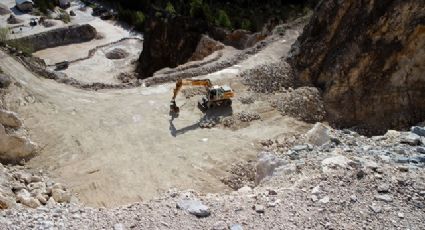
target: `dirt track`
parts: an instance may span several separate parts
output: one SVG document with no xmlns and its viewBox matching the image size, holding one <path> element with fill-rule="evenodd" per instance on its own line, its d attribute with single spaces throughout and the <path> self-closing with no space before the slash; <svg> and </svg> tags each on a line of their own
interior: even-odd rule
<svg viewBox="0 0 425 230">
<path fill-rule="evenodd" d="M 0 52 L 0 67 L 8 74 L 21 83 L 21 88 L 14 86 L 6 101 L 12 109 L 16 110 L 24 119 L 33 140 L 39 143 L 42 147 L 40 154 L 29 162 L 30 167 L 47 169 L 57 180 L 65 182 L 76 192 L 82 201 L 94 206 L 114 206 L 150 198 L 171 187 L 186 189 L 190 188 L 205 192 L 214 192 L 226 190 L 226 186 L 220 182 L 220 178 L 225 175 L 231 164 L 243 160 L 256 158 L 257 150 L 254 145 L 257 140 L 293 132 L 304 132 L 309 126 L 289 118 L 282 117 L 265 103 L 256 102 L 248 107 L 235 100 L 233 107 L 233 113 L 245 110 L 255 110 L 261 113 L 263 120 L 255 122 L 248 127 L 234 131 L 222 128 L 200 129 L 197 124 L 202 115 L 196 106 L 196 97 L 189 100 L 179 97 L 177 101 L 182 106 L 180 117 L 171 122 L 168 111 L 173 84 L 166 84 L 148 88 L 140 88 L 94 92 L 81 90 L 35 76 L 12 58 Z M 292 41 L 280 41 L 246 61 L 242 68 L 248 68 L 263 61 L 277 60 L 277 53 L 281 54 L 287 51 Z M 210 75 L 211 80 L 230 81 L 237 93 L 245 91 L 245 87 L 235 77 L 237 71 L 222 71 L 219 73 Z"/>
</svg>

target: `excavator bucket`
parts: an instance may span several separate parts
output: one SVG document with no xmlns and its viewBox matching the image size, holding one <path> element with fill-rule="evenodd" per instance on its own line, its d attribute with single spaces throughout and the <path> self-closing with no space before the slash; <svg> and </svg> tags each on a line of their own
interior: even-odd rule
<svg viewBox="0 0 425 230">
<path fill-rule="evenodd" d="M 171 100 L 170 105 L 170 114 L 174 115 L 172 114 L 177 115 L 179 112 L 179 108 L 176 104 L 175 100 Z"/>
</svg>

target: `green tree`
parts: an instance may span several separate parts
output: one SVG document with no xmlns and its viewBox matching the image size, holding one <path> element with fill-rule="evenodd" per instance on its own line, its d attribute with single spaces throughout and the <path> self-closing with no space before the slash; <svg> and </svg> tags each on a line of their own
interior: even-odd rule
<svg viewBox="0 0 425 230">
<path fill-rule="evenodd" d="M 247 19 L 243 19 L 241 23 L 241 28 L 245 30 L 252 30 L 252 25 L 251 21 Z"/>
<path fill-rule="evenodd" d="M 165 8 L 166 11 L 171 14 L 174 15 L 176 14 L 176 11 L 172 3 L 171 2 L 167 2 L 167 4 Z"/>
<path fill-rule="evenodd" d="M 202 17 L 203 17 L 203 1 L 201 0 L 191 0 L 190 3 L 190 16 L 197 18 Z"/>
<path fill-rule="evenodd" d="M 232 24 L 230 19 L 225 10 L 220 10 L 219 9 L 217 19 L 216 21 L 216 25 L 230 29 L 232 28 Z"/>
</svg>

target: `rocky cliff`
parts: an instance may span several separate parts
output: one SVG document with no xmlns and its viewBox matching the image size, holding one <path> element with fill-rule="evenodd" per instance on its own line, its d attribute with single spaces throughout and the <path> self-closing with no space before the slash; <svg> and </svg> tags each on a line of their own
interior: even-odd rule
<svg viewBox="0 0 425 230">
<path fill-rule="evenodd" d="M 203 20 L 193 20 L 187 17 L 178 16 L 171 18 L 149 17 L 146 23 L 143 51 L 139 59 L 138 71 L 143 79 L 152 76 L 154 72 L 165 67 L 175 67 L 188 61 L 196 49 L 203 33 L 207 32 L 208 26 Z"/>
<path fill-rule="evenodd" d="M 70 44 L 90 41 L 96 37 L 97 33 L 96 29 L 92 26 L 88 24 L 82 25 L 75 25 L 67 27 L 55 29 L 41 33 L 17 39 L 14 41 L 22 45 L 27 46 L 33 51 L 36 51 L 48 48 Z"/>
<path fill-rule="evenodd" d="M 425 120 L 425 21 L 425 2 L 414 0 L 394 0 L 382 1 L 366 0 L 362 1 L 352 0 L 341 1 L 337 0 L 323 0 L 316 8 L 314 15 L 293 47 L 288 60 L 293 66 L 300 85 L 312 85 L 321 88 L 329 120 L 338 127 L 355 127 L 360 131 L 369 134 L 381 133 L 385 130 L 391 128 L 400 129 L 418 122 Z"/>
</svg>

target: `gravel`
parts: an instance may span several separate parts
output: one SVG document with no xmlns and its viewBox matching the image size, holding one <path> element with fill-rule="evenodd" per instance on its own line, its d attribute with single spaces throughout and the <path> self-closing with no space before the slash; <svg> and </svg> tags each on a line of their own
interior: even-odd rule
<svg viewBox="0 0 425 230">
<path fill-rule="evenodd" d="M 294 90 L 290 88 L 290 89 L 283 93 L 276 95 L 272 101 L 272 106 L 276 107 L 283 115 L 291 116 L 304 121 L 309 122 L 313 122 L 322 121 L 325 117 L 326 114 L 321 96 L 317 88 L 311 87 L 301 87 Z"/>
<path fill-rule="evenodd" d="M 243 78 L 245 84 L 249 86 L 249 89 L 255 92 L 262 93 L 268 93 L 281 92 L 285 90 L 286 88 L 294 86 L 294 80 L 290 74 L 289 65 L 285 62 L 280 62 L 271 64 L 262 65 L 253 69 L 241 73 L 241 77 Z"/>
<path fill-rule="evenodd" d="M 261 148 L 274 158 L 273 162 L 281 162 L 252 189 L 249 185 L 242 186 L 238 191 L 210 194 L 201 194 L 194 191 L 179 191 L 174 189 L 153 200 L 110 209 L 85 207 L 77 204 L 57 204 L 51 207 L 43 206 L 33 209 L 21 206 L 0 212 L 0 224 L 5 229 L 47 228 L 60 229 L 326 229 L 424 229 L 423 215 L 425 208 L 425 163 L 408 161 L 399 163 L 395 160 L 399 157 L 413 158 L 417 156 L 416 147 L 401 142 L 401 138 L 410 133 L 391 131 L 384 135 L 369 138 L 348 130 L 336 130 L 329 128 L 327 134 L 340 142 L 329 141 L 319 146 L 306 144 L 306 135 L 261 141 Z M 33 183 L 40 178 L 24 176 L 20 180 Z M 294 150 L 298 150 L 296 160 L 290 157 Z M 248 180 L 237 185 L 253 183 Z M 330 164 L 323 165 L 323 161 Z"/>
</svg>

